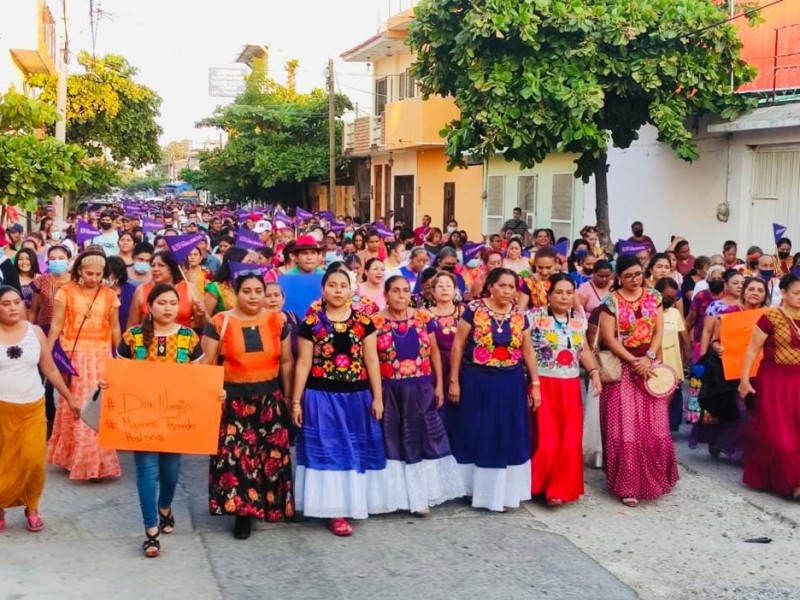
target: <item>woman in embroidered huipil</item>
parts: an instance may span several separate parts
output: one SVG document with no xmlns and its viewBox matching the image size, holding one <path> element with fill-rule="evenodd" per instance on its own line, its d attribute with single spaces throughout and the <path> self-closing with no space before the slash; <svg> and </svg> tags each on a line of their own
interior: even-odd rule
<svg viewBox="0 0 800 600">
<path fill-rule="evenodd" d="M 778 494 L 796 499 L 800 498 L 800 278 L 793 274 L 787 274 L 781 280 L 782 306 L 768 309 L 758 320 L 745 356 L 739 390 L 742 396 L 755 394 L 753 410 L 748 414 L 748 444 L 745 450 L 743 480 L 746 485 L 759 490 L 770 490 Z M 763 348 L 763 359 L 758 371 L 758 382 L 751 381 L 750 372 L 756 358 Z"/>
<path fill-rule="evenodd" d="M 452 351 L 448 400 L 458 405 L 454 411 L 453 429 L 450 441 L 453 454 L 460 466 L 467 495 L 472 496 L 472 506 L 503 512 L 505 507 L 515 507 L 531 497 L 530 442 L 530 407 L 537 408 L 541 400 L 536 362 L 527 319 L 524 310 L 513 303 L 518 289 L 518 276 L 510 269 L 498 268 L 488 274 L 483 298 L 471 302 L 466 306 L 459 322 Z M 531 391 L 527 389 L 525 374 L 526 368 L 531 381 Z"/>
<path fill-rule="evenodd" d="M 463 311 L 463 304 L 455 302 L 457 291 L 457 280 L 451 272 L 439 271 L 432 280 L 434 302 L 428 309 L 433 316 L 435 324 L 434 332 L 441 357 L 443 386 L 447 386 L 449 381 L 451 353 L 459 320 Z M 446 431 L 450 434 L 452 427 L 452 404 L 446 401 L 439 412 L 442 418 Z M 475 297 L 480 297 L 480 292 L 475 292 Z M 501 266 L 499 260 L 497 266 Z M 499 254 L 495 255 L 499 258 Z"/>
<path fill-rule="evenodd" d="M 616 271 L 619 281 L 619 287 L 603 301 L 600 325 L 600 334 L 604 346 L 620 359 L 622 372 L 620 381 L 605 384 L 601 393 L 600 414 L 608 489 L 628 507 L 638 506 L 639 499 L 654 499 L 669 492 L 679 479 L 675 449 L 670 433 L 668 412 L 669 400 L 654 398 L 637 379 L 649 377 L 655 361 L 661 356 L 662 348 L 663 316 L 660 293 L 643 286 L 644 271 L 635 255 L 623 254 L 617 258 Z"/>
<path fill-rule="evenodd" d="M 230 311 L 218 313 L 210 320 L 204 332 L 202 343 L 206 362 L 213 362 L 218 355 L 225 370 L 224 385 L 227 395 L 221 422 L 217 455 L 210 457 L 209 507 L 211 515 L 235 515 L 234 536 L 238 539 L 247 539 L 251 534 L 252 519 L 273 522 L 294 516 L 294 504 L 289 439 L 289 412 L 284 399 L 291 393 L 293 362 L 289 329 L 282 314 L 265 308 L 265 284 L 260 273 L 247 272 L 237 277 L 234 288 L 237 295 L 237 307 Z"/>
<path fill-rule="evenodd" d="M 203 356 L 199 338 L 193 330 L 175 323 L 178 313 L 179 297 L 174 287 L 167 284 L 158 284 L 151 290 L 146 299 L 149 311 L 142 324 L 126 330 L 117 352 L 120 358 L 182 364 L 199 361 Z M 144 524 L 146 538 L 142 546 L 146 557 L 157 557 L 160 553 L 159 534 L 170 534 L 174 531 L 175 523 L 171 507 L 179 477 L 181 460 L 181 454 L 162 452 L 140 452 L 134 452 L 137 490 Z"/>
<path fill-rule="evenodd" d="M 443 403 L 443 390 L 441 360 L 434 332 L 435 325 L 431 314 L 424 309 L 410 309 L 411 290 L 407 281 L 402 275 L 394 275 L 385 282 L 384 291 L 387 307 L 372 317 L 377 331 L 377 346 L 382 382 L 384 413 L 382 422 L 387 461 L 387 475 L 392 489 L 403 490 L 394 509 L 405 510 L 422 515 L 428 513 L 430 507 L 465 494 L 458 467 L 452 455 L 445 430 L 437 410 Z"/>
<path fill-rule="evenodd" d="M 595 394 L 599 394 L 602 388 L 594 357 L 587 349 L 585 317 L 574 310 L 575 284 L 570 275 L 563 273 L 550 276 L 547 307 L 533 311 L 531 315 L 531 329 L 541 385 L 542 404 L 536 412 L 537 435 L 532 460 L 532 495 L 543 495 L 551 507 L 579 499 L 584 490 L 583 479 L 582 433 L 583 429 L 582 394 L 579 372 L 581 363 L 589 373 Z"/>
<path fill-rule="evenodd" d="M 348 518 L 365 519 L 370 514 L 390 512 L 395 501 L 387 499 L 386 458 L 380 422 L 383 415 L 382 393 L 374 324 L 368 315 L 355 311 L 350 303 L 353 287 L 349 272 L 334 262 L 322 278 L 323 300 L 320 311 L 307 314 L 299 329 L 299 350 L 291 408 L 293 422 L 300 430 L 297 436 L 297 465 L 295 477 L 298 510 L 302 510 L 305 516 L 329 519 L 329 527 L 334 535 L 347 536 L 353 534 Z"/>
</svg>

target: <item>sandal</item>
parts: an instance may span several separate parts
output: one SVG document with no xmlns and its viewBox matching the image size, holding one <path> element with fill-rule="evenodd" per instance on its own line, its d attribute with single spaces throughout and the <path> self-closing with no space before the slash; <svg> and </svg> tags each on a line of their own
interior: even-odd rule
<svg viewBox="0 0 800 600">
<path fill-rule="evenodd" d="M 158 509 L 159 523 L 159 528 L 161 532 L 168 535 L 174 532 L 175 523 L 174 515 L 170 507 L 167 514 L 163 514 L 161 508 Z"/>
<path fill-rule="evenodd" d="M 351 525 L 346 519 L 342 518 L 337 518 L 329 520 L 329 528 L 331 532 L 335 535 L 344 537 L 352 535 L 353 531 Z"/>
<path fill-rule="evenodd" d="M 147 558 L 154 558 L 160 556 L 160 542 L 158 539 L 160 531 L 152 535 L 145 530 L 146 538 L 142 545 L 143 551 Z"/>
<path fill-rule="evenodd" d="M 45 526 L 43 521 L 38 513 L 35 515 L 29 515 L 27 508 L 25 511 L 25 515 L 27 522 L 27 527 L 28 531 L 33 532 L 38 532 L 44 529 Z"/>
<path fill-rule="evenodd" d="M 639 503 L 638 499 L 634 498 L 624 498 L 621 500 L 624 505 L 631 508 L 638 507 Z"/>
</svg>

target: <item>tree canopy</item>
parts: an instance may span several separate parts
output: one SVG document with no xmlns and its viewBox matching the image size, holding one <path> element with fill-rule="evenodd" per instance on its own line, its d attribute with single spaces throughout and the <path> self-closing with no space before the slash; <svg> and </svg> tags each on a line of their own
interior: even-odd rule
<svg viewBox="0 0 800 600">
<path fill-rule="evenodd" d="M 606 176 L 608 144 L 627 149 L 646 123 L 657 128 L 659 140 L 669 144 L 679 158 L 690 161 L 699 157 L 689 124 L 691 117 L 712 113 L 731 120 L 754 104 L 733 90 L 754 78 L 757 71 L 741 59 L 739 37 L 724 8 L 710 0 L 490 0 L 478 3 L 471 0 L 421 0 L 407 40 L 417 54 L 415 73 L 424 94 L 453 95 L 462 115 L 445 128 L 449 166 L 464 165 L 466 151 L 485 160 L 502 151 L 507 161 L 518 161 L 523 169 L 543 161 L 550 152 L 578 153 L 575 175 L 586 181 L 596 174 L 598 227 L 605 245 L 609 240 Z M 755 21 L 757 12 L 744 15 Z"/>
<path fill-rule="evenodd" d="M 156 120 L 160 113 L 161 98 L 156 92 L 135 80 L 138 71 L 122 56 L 111 54 L 96 58 L 86 52 L 78 54 L 78 62 L 84 69 L 83 73 L 70 75 L 68 82 L 67 117 L 67 142 L 78 143 L 94 156 L 101 156 L 104 149 L 110 153 L 114 160 L 134 168 L 159 161 L 162 153 L 157 139 L 162 131 Z M 30 85 L 41 90 L 40 100 L 55 107 L 56 99 L 57 75 L 32 75 L 29 80 Z"/>
<path fill-rule="evenodd" d="M 180 177 L 198 189 L 207 189 L 219 196 L 234 200 L 266 198 L 277 188 L 320 180 L 328 175 L 328 94 L 319 88 L 307 93 L 298 93 L 294 85 L 297 60 L 287 63 L 287 85 L 282 85 L 266 76 L 263 63 L 254 65 L 253 74 L 248 77 L 246 91 L 231 104 L 217 108 L 212 116 L 198 123 L 197 127 L 212 127 L 225 131 L 229 139 L 224 147 L 200 153 L 200 168 L 193 171 L 184 168 Z M 337 95 L 335 99 L 335 116 L 339 117 L 352 106 L 347 96 Z M 336 122 L 337 139 L 341 141 L 342 125 Z"/>
<path fill-rule="evenodd" d="M 61 143 L 50 137 L 40 138 L 36 131 L 56 123 L 57 115 L 53 108 L 43 103 L 14 92 L 0 95 L 0 203 L 17 206 L 29 210 L 34 210 L 39 199 L 57 195 L 95 185 L 99 175 L 87 161 L 84 151 L 78 145 Z"/>
</svg>

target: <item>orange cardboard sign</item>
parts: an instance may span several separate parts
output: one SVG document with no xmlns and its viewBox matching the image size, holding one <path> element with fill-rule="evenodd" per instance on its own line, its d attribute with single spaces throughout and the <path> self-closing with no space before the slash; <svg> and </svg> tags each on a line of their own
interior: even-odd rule
<svg viewBox="0 0 800 600">
<path fill-rule="evenodd" d="M 743 370 L 745 353 L 748 346 L 757 321 L 764 314 L 764 309 L 759 310 L 750 310 L 731 313 L 721 316 L 720 331 L 720 343 L 724 349 L 722 357 L 722 361 L 726 380 L 733 380 L 741 378 Z M 764 354 L 760 352 L 755 361 L 751 370 L 750 376 L 755 377 Z"/>
<path fill-rule="evenodd" d="M 194 454 L 215 454 L 217 450 L 221 411 L 219 397 L 223 384 L 223 367 L 192 364 L 180 364 L 118 359 L 106 361 L 104 378 L 111 386 L 103 391 L 100 417 L 99 446 L 113 449 Z"/>
</svg>

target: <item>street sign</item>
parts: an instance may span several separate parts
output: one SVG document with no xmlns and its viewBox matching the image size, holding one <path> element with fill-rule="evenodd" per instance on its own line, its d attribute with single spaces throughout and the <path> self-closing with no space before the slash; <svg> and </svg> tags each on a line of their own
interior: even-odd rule
<svg viewBox="0 0 800 600">
<path fill-rule="evenodd" d="M 209 97 L 219 97 L 234 98 L 245 91 L 245 77 L 250 71 L 245 67 L 212 68 L 209 68 Z"/>
</svg>

